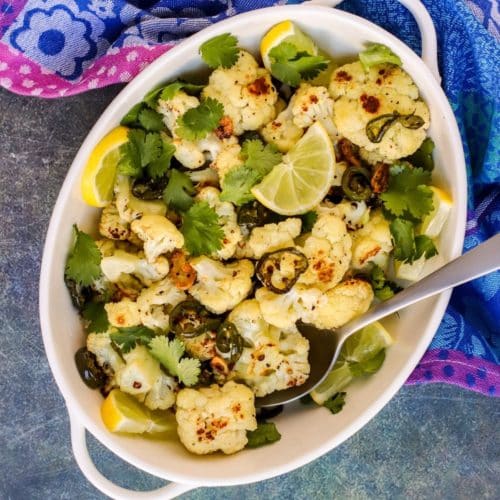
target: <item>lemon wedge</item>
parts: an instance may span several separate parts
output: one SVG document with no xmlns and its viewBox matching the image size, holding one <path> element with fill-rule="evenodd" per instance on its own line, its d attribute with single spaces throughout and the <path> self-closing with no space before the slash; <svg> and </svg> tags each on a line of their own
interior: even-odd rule
<svg viewBox="0 0 500 500">
<path fill-rule="evenodd" d="M 452 207 L 453 203 L 448 194 L 439 188 L 433 186 L 429 186 L 433 192 L 433 209 L 422 221 L 419 233 L 427 236 L 431 238 L 436 238 L 440 233 L 447 219 Z"/>
<path fill-rule="evenodd" d="M 131 395 L 124 393 L 118 389 L 113 389 L 106 398 L 102 404 L 101 409 L 101 415 L 103 422 L 108 430 L 112 432 L 135 433 L 168 433 L 176 429 L 175 417 L 170 412 L 164 411 L 152 411 L 147 408 Z"/>
<path fill-rule="evenodd" d="M 81 190 L 84 201 L 88 204 L 95 207 L 101 207 L 105 206 L 112 200 L 113 194 L 113 189 L 117 167 L 120 157 L 119 147 L 128 141 L 128 128 L 120 126 L 110 132 L 95 146 L 88 159 L 81 178 Z"/>
<path fill-rule="evenodd" d="M 370 361 L 383 349 L 389 346 L 393 343 L 393 339 L 380 322 L 374 322 L 353 335 L 347 339 L 342 349 L 339 360 L 334 366 L 332 370 L 322 383 L 310 393 L 312 398 L 317 404 L 322 405 L 329 399 L 348 385 L 354 377 L 349 366 L 350 363 L 365 363 Z"/>
<path fill-rule="evenodd" d="M 252 193 L 259 202 L 271 210 L 282 215 L 296 215 L 305 213 L 318 205 L 327 193 L 333 182 L 335 163 L 335 156 L 333 146 L 327 132 L 321 123 L 317 122 L 310 127 L 306 133 L 272 170 L 260 183 L 252 188 Z"/>
</svg>

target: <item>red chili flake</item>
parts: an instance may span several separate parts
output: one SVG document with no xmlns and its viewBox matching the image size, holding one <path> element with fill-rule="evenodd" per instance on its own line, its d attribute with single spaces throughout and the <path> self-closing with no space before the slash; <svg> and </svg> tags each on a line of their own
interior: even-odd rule
<svg viewBox="0 0 500 500">
<path fill-rule="evenodd" d="M 378 73 L 380 74 L 378 75 L 384 75 L 385 73 L 385 69 L 380 69 Z"/>
<path fill-rule="evenodd" d="M 260 354 L 258 357 L 259 362 L 260 361 L 263 361 L 265 359 L 265 355 L 264 354 Z"/>
<path fill-rule="evenodd" d="M 138 389 L 139 389 L 143 386 L 142 385 L 140 382 L 136 381 L 135 381 L 133 383 L 133 388 Z"/>
<path fill-rule="evenodd" d="M 379 77 L 376 81 L 377 84 L 380 85 L 381 85 L 382 81 Z"/>
<path fill-rule="evenodd" d="M 218 126 L 214 131 L 217 137 L 221 140 L 228 138 L 232 136 L 234 131 L 232 119 L 228 116 L 223 116 L 219 122 Z"/>
<path fill-rule="evenodd" d="M 309 99 L 311 103 L 317 103 L 318 101 L 318 97 L 314 94 L 310 96 Z"/>
<path fill-rule="evenodd" d="M 270 85 L 267 82 L 265 77 L 260 77 L 250 84 L 249 84 L 247 88 L 251 94 L 258 95 L 268 94 L 270 89 Z"/>
</svg>

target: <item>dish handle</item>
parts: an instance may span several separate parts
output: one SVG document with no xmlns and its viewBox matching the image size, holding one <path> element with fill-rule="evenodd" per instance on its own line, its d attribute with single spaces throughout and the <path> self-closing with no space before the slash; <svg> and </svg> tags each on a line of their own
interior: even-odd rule
<svg viewBox="0 0 500 500">
<path fill-rule="evenodd" d="M 95 466 L 88 452 L 86 441 L 86 429 L 72 412 L 68 409 L 70 423 L 72 448 L 75 459 L 82 472 L 91 484 L 103 493 L 116 500 L 168 500 L 173 499 L 182 494 L 198 487 L 200 485 L 184 484 L 172 482 L 165 486 L 155 490 L 149 491 L 137 491 L 126 489 L 115 484 L 100 473 Z"/>
<path fill-rule="evenodd" d="M 430 70 L 438 83 L 441 83 L 441 78 L 438 66 L 437 41 L 435 28 L 431 17 L 427 10 L 420 0 L 397 0 L 414 16 L 420 31 L 422 46 L 422 53 L 421 58 Z M 305 4 L 324 5 L 322 6 L 334 7 L 340 4 L 343 0 L 310 0 L 303 3 Z"/>
</svg>

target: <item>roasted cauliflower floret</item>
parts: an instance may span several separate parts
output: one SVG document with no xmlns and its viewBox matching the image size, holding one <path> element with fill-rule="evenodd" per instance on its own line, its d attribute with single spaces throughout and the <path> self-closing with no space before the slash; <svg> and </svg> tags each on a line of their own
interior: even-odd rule
<svg viewBox="0 0 500 500">
<path fill-rule="evenodd" d="M 359 61 L 341 67 L 333 72 L 329 90 L 334 100 L 334 122 L 340 134 L 369 153 L 375 153 L 377 159 L 394 160 L 410 155 L 416 151 L 425 138 L 430 119 L 428 107 L 419 97 L 418 89 L 410 77 L 402 68 L 389 64 L 375 65 L 365 72 Z M 370 142 L 365 129 L 368 123 L 378 116 L 395 113 L 405 116 L 413 114 L 422 118 L 424 123 L 420 128 L 405 128 L 398 119 L 387 129 L 380 142 Z"/>
<path fill-rule="evenodd" d="M 169 314 L 176 305 L 186 299 L 186 294 L 177 288 L 169 277 L 155 283 L 149 287 L 142 290 L 137 300 L 137 304 L 141 323 L 145 326 L 154 330 L 167 330 L 169 326 Z"/>
<path fill-rule="evenodd" d="M 157 215 L 146 215 L 141 218 L 132 222 L 131 227 L 132 231 L 144 242 L 144 252 L 149 263 L 153 263 L 161 255 L 172 251 L 177 248 L 181 248 L 184 244 L 184 238 L 182 234 L 170 220 L 163 216 Z"/>
<path fill-rule="evenodd" d="M 121 218 L 115 203 L 111 203 L 103 208 L 99 223 L 99 233 L 103 236 L 112 240 L 126 240 L 129 238 L 130 230 L 128 222 Z"/>
<path fill-rule="evenodd" d="M 375 264 L 386 270 L 388 262 L 389 255 L 393 248 L 392 240 L 389 223 L 385 218 L 380 211 L 376 211 L 365 225 L 360 229 L 352 233 L 352 267 L 357 270 L 365 269 L 371 264 Z"/>
<path fill-rule="evenodd" d="M 317 328 L 325 329 L 338 328 L 357 316 L 362 314 L 367 311 L 373 299 L 374 294 L 371 285 L 366 281 L 359 279 L 350 279 L 339 284 L 335 287 L 322 294 L 319 298 L 314 309 L 305 309 L 302 316 L 302 320 L 307 323 L 313 323 Z"/>
<path fill-rule="evenodd" d="M 289 333 L 283 332 L 265 321 L 257 301 L 253 300 L 247 300 L 235 308 L 229 315 L 228 320 L 233 322 L 249 347 L 244 348 L 241 356 L 236 363 L 231 376 L 244 382 L 254 390 L 256 396 L 260 397 L 278 390 L 289 388 L 304 383 L 309 374 L 310 367 L 308 361 L 309 342 L 298 333 L 294 326 Z"/>
<path fill-rule="evenodd" d="M 218 216 L 224 233 L 224 237 L 222 243 L 222 248 L 216 251 L 212 256 L 221 259 L 229 259 L 234 255 L 237 245 L 241 240 L 242 236 L 240 228 L 237 222 L 237 215 L 234 206 L 229 202 L 224 202 L 220 200 L 220 191 L 213 187 L 205 187 L 200 190 L 196 197 L 197 201 L 205 201 L 215 211 Z"/>
<path fill-rule="evenodd" d="M 266 142 L 274 144 L 280 152 L 285 153 L 289 151 L 298 141 L 302 136 L 304 132 L 302 128 L 296 125 L 293 120 L 292 105 L 290 104 L 286 109 L 280 112 L 276 118 L 261 129 L 260 133 Z"/>
<path fill-rule="evenodd" d="M 299 236 L 301 229 L 301 220 L 297 218 L 289 218 L 277 224 L 273 223 L 258 227 L 253 228 L 249 238 L 245 246 L 249 257 L 258 259 L 266 253 L 288 247 L 294 246 L 294 239 Z"/>
<path fill-rule="evenodd" d="M 107 376 L 114 379 L 116 374 L 121 370 L 124 365 L 124 363 L 121 357 L 111 344 L 111 340 L 108 332 L 104 332 L 102 333 L 91 333 L 87 336 L 86 347 L 87 345 L 87 350 L 95 355 L 98 365 L 102 367 Z"/>
<path fill-rule="evenodd" d="M 313 123 L 318 121 L 322 123 L 331 138 L 336 138 L 338 134 L 333 121 L 333 108 L 334 102 L 326 87 L 318 86 L 313 86 L 304 82 L 296 91 L 291 100 L 291 110 L 294 124 L 302 129 L 310 127 Z"/>
<path fill-rule="evenodd" d="M 214 385 L 196 390 L 188 388 L 181 390 L 178 394 L 176 403 L 177 407 L 176 416 L 179 437 L 182 443 L 190 452 L 201 455 L 215 452 L 220 450 L 226 454 L 232 454 L 244 448 L 248 441 L 246 435 L 248 431 L 256 430 L 257 424 L 255 416 L 254 396 L 251 390 L 243 385 L 230 381 L 221 387 Z"/>
<path fill-rule="evenodd" d="M 115 327 L 129 327 L 141 325 L 141 319 L 137 303 L 128 298 L 124 298 L 118 302 L 110 302 L 105 304 L 104 307 L 106 311 L 109 323 Z"/>
<path fill-rule="evenodd" d="M 145 215 L 165 215 L 167 210 L 166 205 L 161 201 L 146 201 L 135 197 L 131 191 L 130 179 L 126 176 L 118 175 L 114 187 L 115 201 L 119 216 L 123 221 L 130 222 Z"/>
<path fill-rule="evenodd" d="M 322 294 L 320 288 L 310 287 L 299 283 L 293 286 L 291 290 L 283 294 L 278 294 L 271 291 L 266 288 L 260 288 L 255 292 L 255 297 L 260 306 L 260 310 L 265 321 L 270 324 L 282 330 L 289 331 L 294 331 L 296 321 L 307 315 L 315 309 Z"/>
<path fill-rule="evenodd" d="M 111 282 L 116 283 L 123 281 L 123 275 L 133 275 L 140 279 L 142 283 L 147 286 L 156 281 L 163 279 L 169 273 L 169 264 L 167 259 L 161 256 L 151 263 L 146 260 L 143 253 L 134 254 L 121 250 L 115 250 L 113 254 L 102 258 L 101 261 L 101 269 L 105 277 Z"/>
<path fill-rule="evenodd" d="M 192 338 L 187 338 L 183 339 L 187 353 L 192 357 L 198 358 L 202 361 L 206 361 L 211 359 L 217 355 L 216 348 L 216 331 L 209 331 Z"/>
<path fill-rule="evenodd" d="M 189 290 L 191 295 L 213 313 L 217 314 L 221 314 L 233 308 L 244 299 L 250 292 L 252 288 L 252 278 L 254 271 L 253 265 L 248 259 L 240 260 L 230 264 L 224 264 L 204 256 L 192 259 L 190 263 L 197 272 L 197 279 L 194 285 Z"/>
<path fill-rule="evenodd" d="M 275 114 L 275 105 L 278 95 L 272 83 L 270 74 L 264 69 L 259 67 L 252 55 L 244 50 L 240 50 L 238 60 L 231 68 L 218 68 L 210 75 L 208 84 L 203 91 L 203 96 L 213 98 L 223 104 L 225 113 L 232 121 L 234 135 L 240 135 L 247 130 L 256 130 L 274 118 Z"/>
<path fill-rule="evenodd" d="M 340 282 L 348 269 L 351 259 L 351 238 L 348 233 L 345 222 L 337 216 L 330 214 L 320 214 L 312 229 L 311 235 L 306 240 L 301 250 L 308 259 L 308 268 L 299 278 L 298 283 L 314 286 L 325 291 L 335 286 Z"/>
<path fill-rule="evenodd" d="M 367 223 L 370 217 L 370 209 L 364 201 L 351 201 L 345 200 L 337 204 L 334 204 L 329 202 L 325 202 L 320 205 L 317 210 L 319 214 L 328 213 L 336 216 L 342 219 L 345 223 L 348 230 L 353 231 L 360 229 Z"/>
<path fill-rule="evenodd" d="M 145 406 L 152 410 L 165 410 L 173 406 L 175 402 L 178 385 L 174 378 L 161 372 L 144 399 Z"/>
<path fill-rule="evenodd" d="M 183 91 L 179 89 L 171 99 L 158 99 L 157 110 L 163 117 L 163 121 L 170 132 L 174 135 L 177 127 L 177 120 L 189 110 L 197 107 L 200 103 L 197 97 L 189 95 Z"/>
<path fill-rule="evenodd" d="M 241 148 L 237 142 L 232 143 L 227 141 L 224 145 L 215 159 L 209 167 L 217 172 L 221 187 L 224 183 L 224 178 L 229 171 L 236 167 L 243 165 L 243 161 L 240 156 Z"/>
</svg>

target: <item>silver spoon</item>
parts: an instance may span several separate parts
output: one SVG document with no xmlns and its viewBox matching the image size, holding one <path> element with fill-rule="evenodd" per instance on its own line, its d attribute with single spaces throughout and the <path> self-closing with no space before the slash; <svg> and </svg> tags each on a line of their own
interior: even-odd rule
<svg viewBox="0 0 500 500">
<path fill-rule="evenodd" d="M 500 268 L 500 233 L 470 251 L 450 262 L 431 274 L 400 292 L 392 298 L 373 307 L 363 315 L 352 320 L 340 328 L 331 330 L 321 330 L 308 323 L 297 322 L 298 329 L 310 342 L 309 360 L 311 371 L 308 380 L 302 385 L 276 392 L 260 398 L 256 398 L 256 407 L 270 407 L 291 402 L 307 394 L 320 384 L 330 372 L 340 353 L 342 346 L 347 338 L 364 327 L 405 307 L 446 290 L 496 270 Z"/>
</svg>

